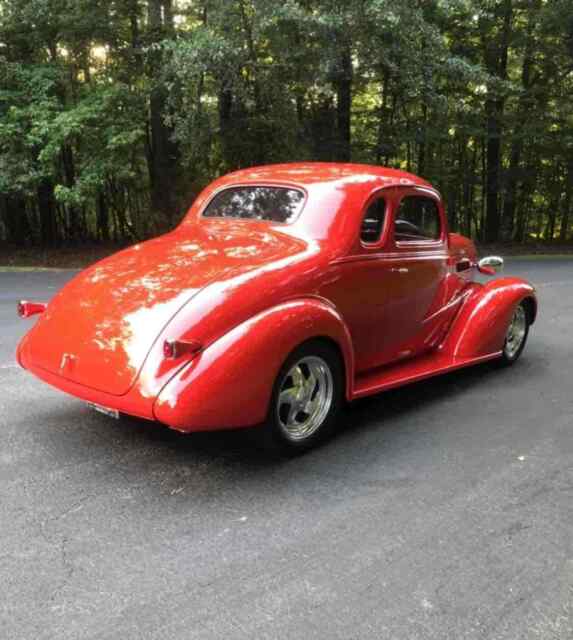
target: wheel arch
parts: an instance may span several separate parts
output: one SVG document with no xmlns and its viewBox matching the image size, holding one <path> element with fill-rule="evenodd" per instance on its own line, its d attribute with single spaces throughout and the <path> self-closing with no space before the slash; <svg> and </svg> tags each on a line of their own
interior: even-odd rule
<svg viewBox="0 0 573 640">
<path fill-rule="evenodd" d="M 527 315 L 527 318 L 529 325 L 533 325 L 537 317 L 538 307 L 537 300 L 533 295 L 524 296 L 523 301 Z"/>
<path fill-rule="evenodd" d="M 325 300 L 310 297 L 288 301 L 271 308 L 237 326 L 203 350 L 197 357 L 182 368 L 163 388 L 154 402 L 154 415 L 157 420 L 182 431 L 214 430 L 229 427 L 251 426 L 262 422 L 266 417 L 276 376 L 292 351 L 308 341 L 318 340 L 332 347 L 341 359 L 344 376 L 346 398 L 351 397 L 351 385 L 354 360 L 351 338 L 347 327 L 337 310 Z"/>
<path fill-rule="evenodd" d="M 353 373 L 348 370 L 348 364 L 343 350 L 339 342 L 330 336 L 318 334 L 305 340 L 294 348 L 290 353 L 299 348 L 308 344 L 317 343 L 323 344 L 333 350 L 339 360 L 343 377 L 343 383 L 345 391 L 345 396 L 349 397 L 348 387 L 349 381 L 352 381 L 353 377 Z"/>
<path fill-rule="evenodd" d="M 500 354 L 503 347 L 506 332 L 516 307 L 524 301 L 530 325 L 534 321 L 537 313 L 537 302 L 534 289 L 531 284 L 519 278 L 506 277 L 492 280 L 485 284 L 471 283 L 465 294 L 465 298 L 445 340 L 441 348 L 445 352 L 455 358 L 482 357 Z"/>
</svg>

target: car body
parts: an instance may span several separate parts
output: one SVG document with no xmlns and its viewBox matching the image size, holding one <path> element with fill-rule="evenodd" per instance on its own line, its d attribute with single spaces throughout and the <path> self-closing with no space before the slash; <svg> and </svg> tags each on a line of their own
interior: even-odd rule
<svg viewBox="0 0 573 640">
<path fill-rule="evenodd" d="M 19 363 L 39 378 L 61 390 L 104 408 L 160 422 L 184 432 L 259 425 L 267 420 L 277 377 L 291 353 L 310 341 L 326 344 L 340 361 L 343 398 L 351 400 L 465 366 L 502 357 L 517 307 L 525 312 L 527 327 L 536 319 L 537 303 L 533 286 L 518 278 L 496 278 L 484 284 L 475 281 L 480 266 L 474 244 L 464 236 L 449 233 L 442 198 L 427 181 L 402 171 L 363 165 L 328 163 L 299 163 L 250 168 L 226 175 L 205 188 L 175 231 L 118 252 L 81 272 L 44 307 L 22 307 L 24 313 L 40 313 L 38 321 L 20 343 L 17 354 Z"/>
</svg>

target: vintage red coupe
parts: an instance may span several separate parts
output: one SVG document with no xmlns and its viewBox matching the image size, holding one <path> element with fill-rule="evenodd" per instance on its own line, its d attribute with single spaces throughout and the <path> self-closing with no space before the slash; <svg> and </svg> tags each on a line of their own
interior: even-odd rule
<svg viewBox="0 0 573 640">
<path fill-rule="evenodd" d="M 306 449 L 331 431 L 342 403 L 442 373 L 494 359 L 509 365 L 520 356 L 538 309 L 533 286 L 515 277 L 496 278 L 483 285 L 475 281 L 478 271 L 493 275 L 502 262 L 498 257 L 479 260 L 471 240 L 449 232 L 441 196 L 427 181 L 402 171 L 351 164 L 303 163 L 250 168 L 219 178 L 199 196 L 180 225 L 170 233 L 119 252 L 81 272 L 48 303 L 20 302 L 20 316 L 41 315 L 18 347 L 18 362 L 40 379 L 115 416 L 123 413 L 157 421 L 184 432 L 260 425 L 268 440 L 288 450 Z"/>
</svg>

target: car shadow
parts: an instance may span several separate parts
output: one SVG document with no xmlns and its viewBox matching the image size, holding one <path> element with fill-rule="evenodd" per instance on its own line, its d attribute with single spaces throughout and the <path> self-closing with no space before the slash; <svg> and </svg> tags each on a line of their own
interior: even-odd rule
<svg viewBox="0 0 573 640">
<path fill-rule="evenodd" d="M 318 473 L 336 475 L 348 473 L 348 464 L 354 460 L 378 462 L 381 455 L 391 467 L 392 460 L 412 445 L 411 441 L 449 428 L 449 421 L 436 418 L 436 413 L 443 417 L 444 409 L 440 405 L 447 401 L 456 403 L 464 393 L 500 383 L 509 371 L 499 370 L 486 363 L 362 399 L 348 405 L 343 409 L 336 434 L 321 446 L 310 451 L 290 458 L 270 453 L 259 445 L 252 429 L 185 434 L 176 432 L 160 424 L 129 417 L 116 421 L 79 406 L 73 418 L 68 411 L 52 416 L 48 430 L 43 432 L 50 440 L 50 446 L 59 449 L 57 457 L 68 462 L 73 458 L 78 462 L 95 460 L 110 470 L 123 467 L 128 475 L 144 480 L 157 476 L 173 476 L 179 480 L 186 474 L 211 474 L 215 483 L 221 476 L 244 485 L 256 479 L 278 477 L 284 480 L 295 470 L 298 478 Z M 430 412 L 429 425 L 425 419 L 421 428 L 419 413 Z M 531 376 L 540 373 L 526 367 L 522 375 Z M 405 433 L 409 441 L 408 447 L 403 448 Z"/>
<path fill-rule="evenodd" d="M 489 385 L 497 375 L 504 375 L 488 362 L 474 367 L 439 376 L 367 397 L 348 404 L 344 407 L 339 420 L 340 425 L 333 437 L 319 448 L 294 456 L 298 458 L 315 455 L 326 448 L 331 450 L 342 437 L 349 438 L 373 430 L 400 430 L 401 418 L 461 393 L 484 382 L 484 377 L 488 376 Z M 179 457 L 198 456 L 204 459 L 223 459 L 228 462 L 234 460 L 243 465 L 274 466 L 285 461 L 285 457 L 267 450 L 259 444 L 255 428 L 192 433 L 179 433 L 159 424 L 128 417 L 123 419 L 126 429 L 133 429 L 144 439 L 158 446 L 176 450 Z"/>
</svg>

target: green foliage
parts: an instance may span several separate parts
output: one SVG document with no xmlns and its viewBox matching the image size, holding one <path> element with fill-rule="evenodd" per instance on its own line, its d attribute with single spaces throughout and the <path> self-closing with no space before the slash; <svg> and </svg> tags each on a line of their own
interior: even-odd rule
<svg viewBox="0 0 573 640">
<path fill-rule="evenodd" d="M 343 159 L 396 166 L 425 175 L 441 189 L 448 203 L 452 226 L 479 238 L 486 233 L 502 239 L 568 239 L 573 223 L 573 6 L 570 0 L 403 0 L 359 0 L 342 4 L 339 0 L 173 0 L 0 0 L 0 240 L 43 243 L 94 238 L 140 237 L 173 223 L 196 192 L 215 176 L 238 167 L 271 162 Z"/>
<path fill-rule="evenodd" d="M 52 120 L 59 114 L 58 101 L 52 95 L 58 80 L 58 72 L 46 65 L 29 66 L 18 63 L 9 63 L 5 60 L 0 63 L 0 192 L 8 193 L 13 192 L 32 193 L 37 182 L 42 179 L 47 169 L 36 160 L 40 149 L 49 142 L 49 131 Z"/>
</svg>

